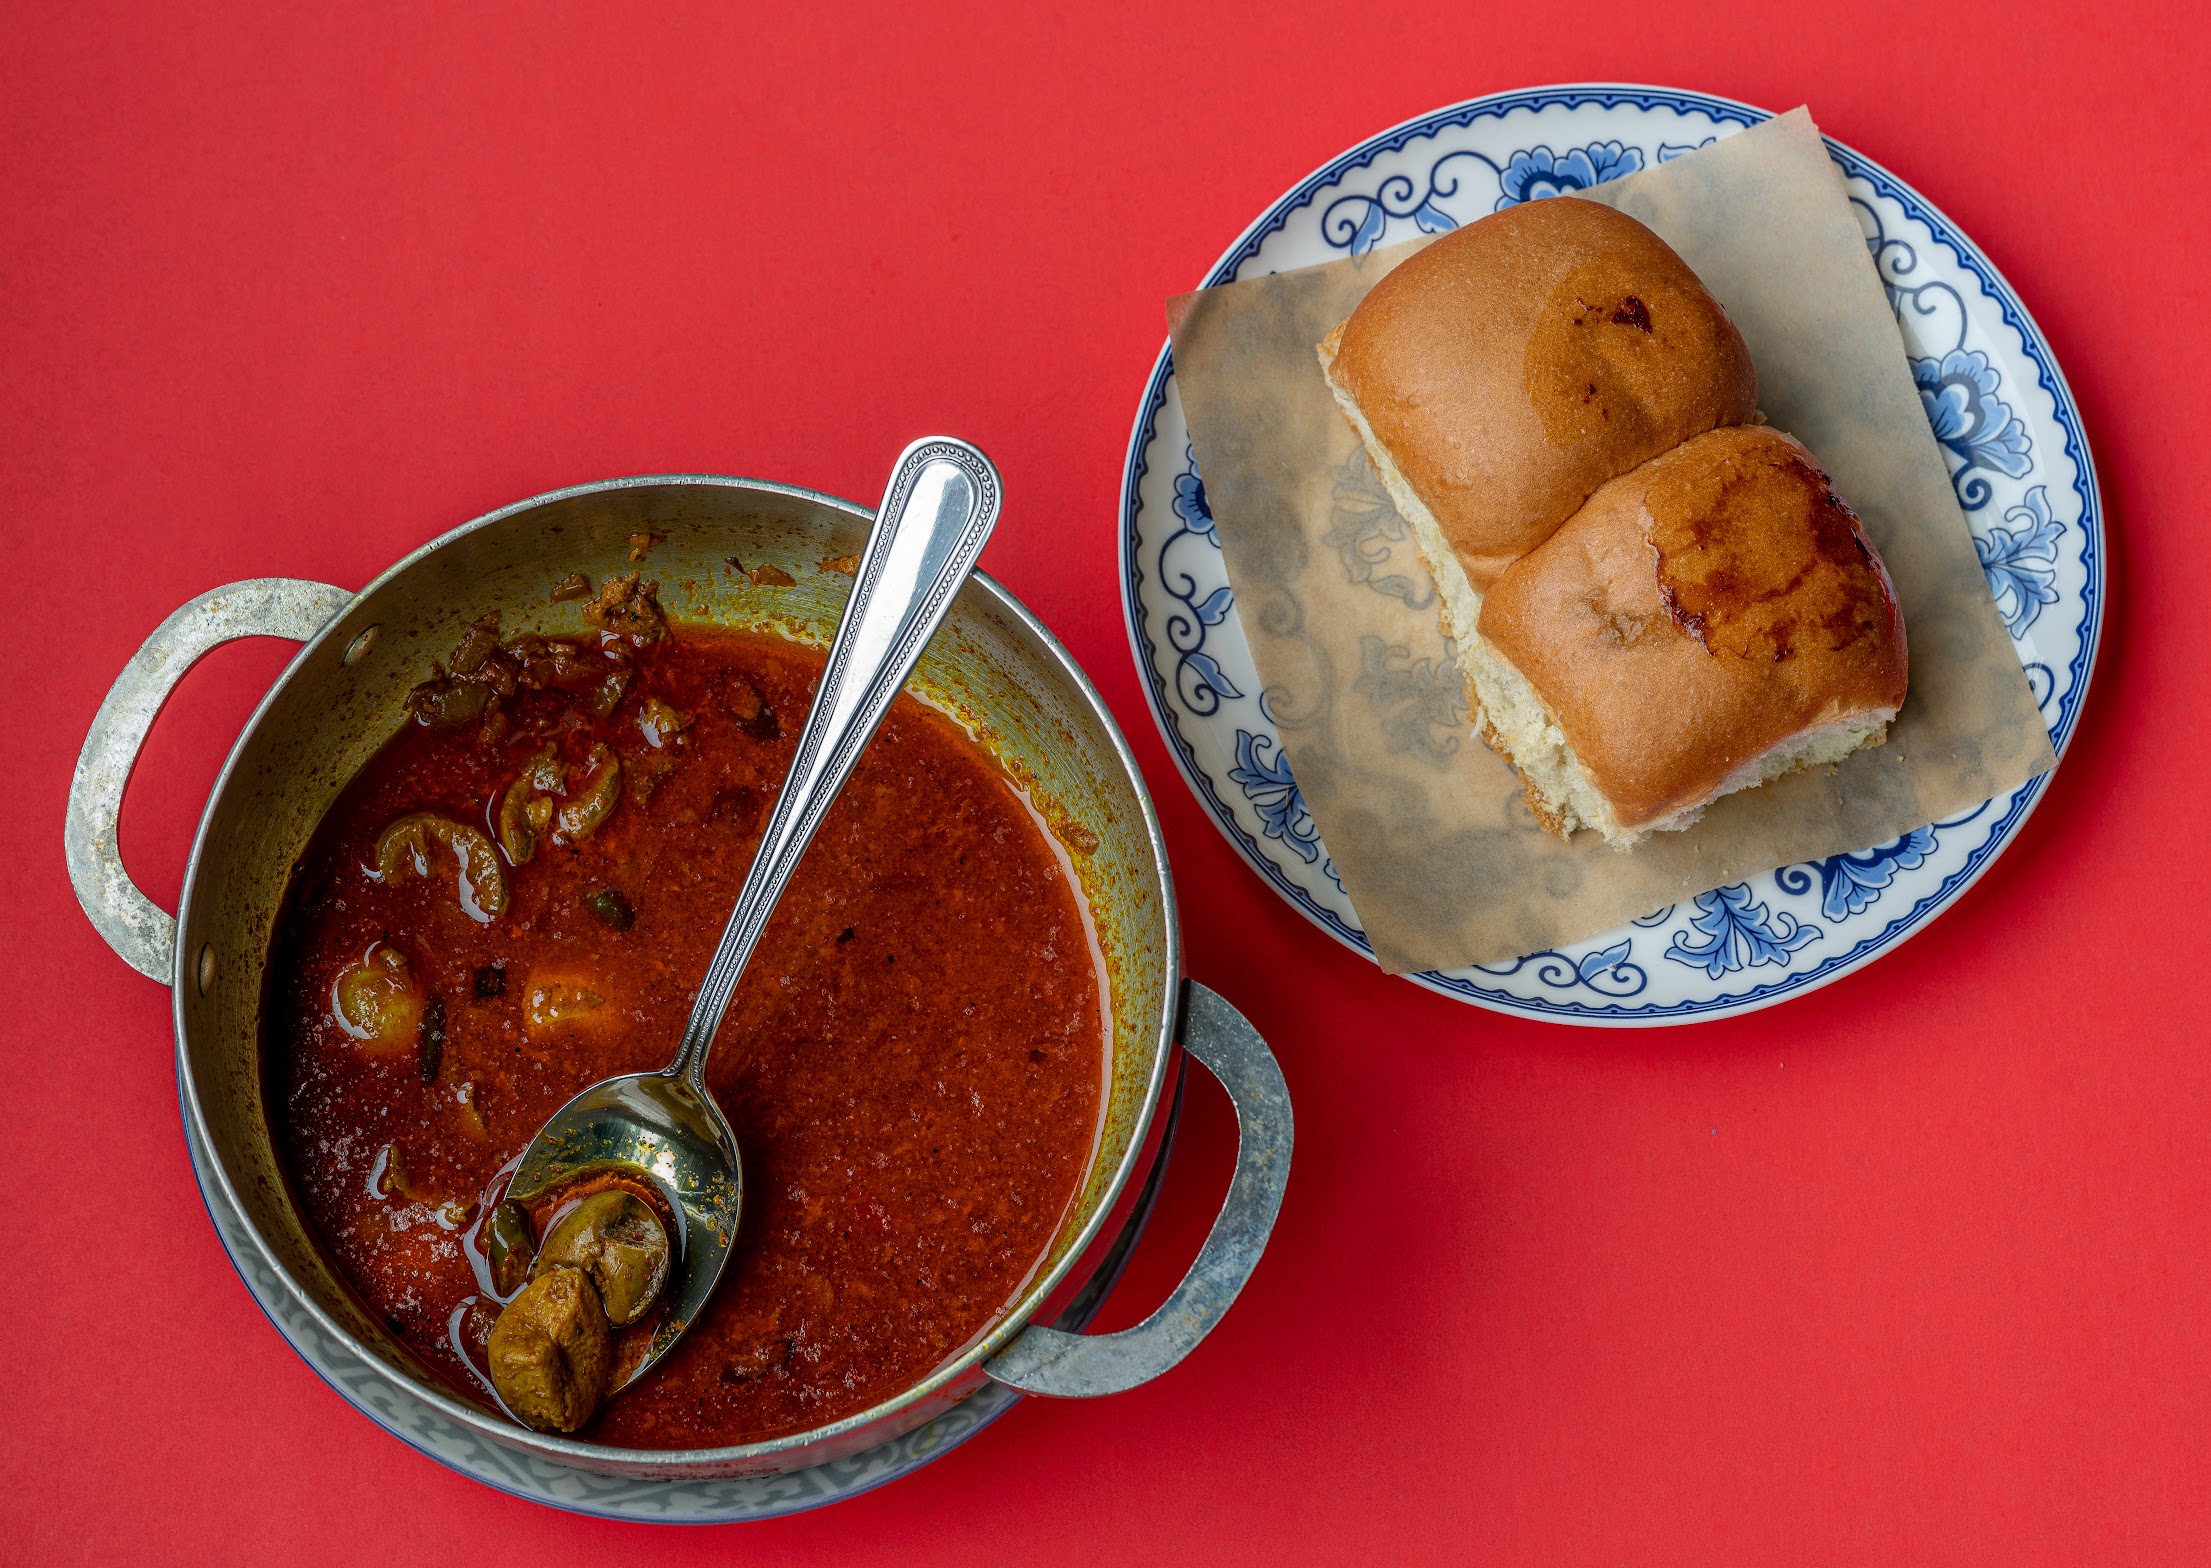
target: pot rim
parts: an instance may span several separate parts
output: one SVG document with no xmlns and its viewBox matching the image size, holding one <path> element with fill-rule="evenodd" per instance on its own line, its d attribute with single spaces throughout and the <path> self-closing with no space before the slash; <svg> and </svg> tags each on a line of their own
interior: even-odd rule
<svg viewBox="0 0 2211 1568">
<path fill-rule="evenodd" d="M 1170 866 L 1155 805 L 1126 739 L 1090 678 L 1043 622 L 1007 589 L 978 568 L 969 580 L 1034 637 L 1101 726 L 1138 802 L 1163 913 L 1166 975 L 1151 1071 L 1129 1144 L 1091 1217 L 1057 1262 L 1023 1290 L 1029 1310 L 1010 1314 L 981 1337 L 896 1396 L 833 1423 L 771 1440 L 713 1448 L 669 1450 L 624 1448 L 543 1434 L 488 1414 L 372 1355 L 293 1277 L 242 1200 L 220 1156 L 210 1160 L 215 1182 L 239 1213 L 260 1257 L 309 1315 L 390 1386 L 492 1441 L 586 1470 L 617 1462 L 627 1474 L 692 1474 L 705 1467 L 748 1465 L 830 1442 L 894 1417 L 980 1368 L 1029 1326 L 1030 1318 L 1097 1242 L 1142 1155 L 1172 1055 L 1182 963 L 1181 937 Z M 187 1119 L 212 1153 L 220 1149 L 201 1104 L 186 1045 L 187 932 L 210 824 L 244 752 L 281 692 L 344 622 L 350 609 L 454 541 L 503 520 L 555 502 L 643 487 L 695 485 L 775 495 L 821 505 L 867 525 L 875 512 L 838 496 L 776 481 L 698 473 L 631 476 L 562 487 L 486 512 L 424 543 L 376 576 L 302 647 L 265 692 L 240 731 L 210 792 L 192 841 L 176 917 L 179 937 L 171 983 L 178 1080 Z"/>
</svg>

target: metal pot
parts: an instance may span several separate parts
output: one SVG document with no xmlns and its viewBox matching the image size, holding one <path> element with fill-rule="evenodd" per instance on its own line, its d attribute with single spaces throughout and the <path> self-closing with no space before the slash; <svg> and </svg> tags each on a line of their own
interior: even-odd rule
<svg viewBox="0 0 2211 1568">
<path fill-rule="evenodd" d="M 529 1432 L 440 1379 L 361 1306 L 304 1224 L 279 1163 L 264 1103 L 260 1018 L 270 944 L 291 868 L 334 796 L 404 719 L 404 694 L 478 616 L 497 611 L 507 631 L 573 632 L 575 608 L 549 602 L 549 589 L 567 574 L 627 571 L 631 535 L 661 534 L 646 565 L 671 616 L 765 629 L 826 646 L 850 583 L 822 562 L 858 551 L 872 514 L 849 502 L 774 483 L 701 476 L 626 479 L 557 491 L 483 516 L 413 553 L 359 593 L 288 578 L 244 581 L 201 595 L 170 617 L 135 655 L 96 714 L 72 782 L 65 839 L 72 878 L 88 916 L 126 962 L 172 987 L 183 1112 L 211 1154 L 215 1180 L 244 1217 L 253 1247 L 313 1320 L 392 1386 L 505 1447 L 596 1474 L 673 1479 L 766 1475 L 810 1466 L 869 1448 L 939 1415 L 993 1379 L 1029 1394 L 1088 1397 L 1132 1388 L 1173 1367 L 1218 1321 L 1256 1264 L 1280 1204 L 1292 1143 L 1292 1118 L 1280 1071 L 1258 1034 L 1218 996 L 1180 977 L 1180 946 L 1168 867 L 1153 806 L 1125 742 L 1093 687 L 1049 632 L 1005 590 L 978 573 L 926 654 L 911 688 L 956 716 L 1062 822 L 1108 958 L 1114 1054 L 1103 1130 L 1078 1199 L 1032 1284 L 989 1334 L 891 1400 L 843 1421 L 774 1441 L 692 1452 L 627 1450 Z M 1153 1317 L 1125 1332 L 1084 1337 L 1029 1322 L 1093 1249 L 1143 1152 L 1177 1041 L 1227 1087 L 1237 1109 L 1240 1147 L 1230 1193 L 1190 1272 Z M 116 822 L 128 774 L 160 707 L 190 666 L 215 645 L 254 634 L 305 642 L 233 747 L 202 818 L 174 920 L 134 886 L 120 864 Z M 735 564 L 781 568 L 791 586 L 761 586 Z"/>
</svg>

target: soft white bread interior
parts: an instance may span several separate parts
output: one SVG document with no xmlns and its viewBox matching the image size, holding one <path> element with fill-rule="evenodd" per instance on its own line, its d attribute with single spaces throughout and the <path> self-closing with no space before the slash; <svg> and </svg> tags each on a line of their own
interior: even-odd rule
<svg viewBox="0 0 2211 1568">
<path fill-rule="evenodd" d="M 1874 711 L 1840 719 L 1787 738 L 1724 776 L 1710 792 L 1640 825 L 1627 825 L 1582 765 L 1555 714 L 1510 661 L 1481 642 L 1458 645 L 1461 666 L 1481 705 L 1476 724 L 1485 742 L 1511 764 L 1521 779 L 1524 800 L 1541 827 L 1565 839 L 1581 828 L 1593 829 L 1616 848 L 1631 849 L 1654 832 L 1677 831 L 1695 824 L 1712 801 L 1804 768 L 1835 764 L 1861 748 L 1883 744 L 1893 712 Z"/>
</svg>

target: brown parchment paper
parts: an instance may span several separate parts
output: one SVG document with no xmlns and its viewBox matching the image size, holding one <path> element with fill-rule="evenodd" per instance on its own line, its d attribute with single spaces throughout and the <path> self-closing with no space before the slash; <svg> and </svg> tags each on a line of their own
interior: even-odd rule
<svg viewBox="0 0 2211 1568">
<path fill-rule="evenodd" d="M 1176 378 L 1240 614 L 1293 773 L 1382 966 L 1391 973 L 1501 961 L 1595 934 L 1694 894 L 1780 866 L 1871 846 L 2010 790 L 2055 764 L 2046 730 L 1991 598 L 1909 371 L 1900 334 L 1836 169 L 1802 108 L 1678 160 L 1585 192 L 1646 222 L 1694 267 L 1743 333 L 1759 373 L 1761 411 L 1809 447 L 1862 518 L 1900 593 L 1910 652 L 1910 694 L 1885 746 L 1718 801 L 1697 825 L 1619 854 L 1587 831 L 1565 844 L 1535 826 L 1509 767 L 1470 732 L 1464 686 L 1442 631 L 1436 586 L 1324 381 L 1313 347 L 1389 269 L 1429 241 L 1205 291 L 1169 303 Z"/>
</svg>

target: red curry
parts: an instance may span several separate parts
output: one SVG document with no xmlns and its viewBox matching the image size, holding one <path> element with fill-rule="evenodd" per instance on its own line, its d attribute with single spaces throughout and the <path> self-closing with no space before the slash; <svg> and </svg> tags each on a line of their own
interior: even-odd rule
<svg viewBox="0 0 2211 1568">
<path fill-rule="evenodd" d="M 665 1065 L 751 857 L 823 662 L 818 652 L 776 639 L 685 625 L 665 634 L 497 644 L 495 629 L 418 694 L 417 716 L 340 795 L 302 860 L 273 961 L 265 1055 L 278 1141 L 307 1218 L 362 1299 L 422 1358 L 480 1398 L 485 1341 L 498 1304 L 479 1293 L 484 1197 L 549 1114 L 590 1081 Z M 992 759 L 941 713 L 902 695 L 801 865 L 740 987 L 711 1062 L 710 1081 L 747 1162 L 741 1234 L 711 1307 L 661 1367 L 605 1404 L 579 1436 L 617 1446 L 688 1449 L 760 1440 L 822 1426 L 893 1396 L 989 1328 L 1030 1280 L 1067 1214 L 1095 1145 L 1106 1061 L 1103 970 L 1077 882 L 1044 824 Z M 378 873 L 378 842 L 396 820 L 425 812 L 451 830 L 411 844 L 422 875 Z M 512 668 L 489 699 L 455 692 L 468 658 Z"/>
</svg>

